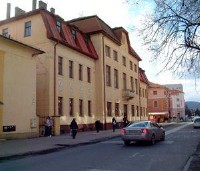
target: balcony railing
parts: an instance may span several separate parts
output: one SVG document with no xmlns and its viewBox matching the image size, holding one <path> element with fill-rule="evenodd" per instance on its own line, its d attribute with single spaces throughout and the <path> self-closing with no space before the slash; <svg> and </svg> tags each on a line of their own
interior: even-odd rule
<svg viewBox="0 0 200 171">
<path fill-rule="evenodd" d="M 123 89 L 122 92 L 122 97 L 129 99 L 135 98 L 134 97 L 134 91 L 133 91 L 129 89 Z"/>
</svg>

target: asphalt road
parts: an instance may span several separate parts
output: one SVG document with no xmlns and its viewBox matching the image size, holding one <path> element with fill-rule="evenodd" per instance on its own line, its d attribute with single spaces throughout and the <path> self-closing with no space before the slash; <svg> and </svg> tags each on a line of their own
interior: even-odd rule
<svg viewBox="0 0 200 171">
<path fill-rule="evenodd" d="M 71 148 L 61 151 L 44 155 L 34 156 L 16 160 L 8 161 L 0 164 L 0 171 L 63 171 L 61 170 L 70 171 L 183 171 L 186 164 L 189 158 L 195 151 L 198 144 L 200 140 L 200 129 L 193 129 L 192 125 L 184 127 L 171 127 L 167 128 L 166 135 L 166 140 L 163 142 L 158 142 L 153 146 L 148 145 L 144 144 L 133 144 L 127 147 L 123 145 L 123 143 L 120 138 L 110 140 L 95 144 L 88 145 Z"/>
</svg>

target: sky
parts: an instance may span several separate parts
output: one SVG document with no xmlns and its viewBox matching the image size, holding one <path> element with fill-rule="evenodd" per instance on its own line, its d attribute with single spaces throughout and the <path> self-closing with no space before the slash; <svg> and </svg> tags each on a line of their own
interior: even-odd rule
<svg viewBox="0 0 200 171">
<path fill-rule="evenodd" d="M 47 5 L 47 10 L 50 10 L 51 7 L 55 8 L 55 13 L 67 21 L 75 18 L 94 15 L 97 15 L 106 23 L 112 28 L 117 27 L 122 27 L 129 32 L 130 41 L 133 48 L 141 58 L 140 67 L 144 69 L 149 81 L 160 84 L 182 84 L 185 95 L 185 101 L 196 101 L 200 102 L 200 87 L 199 80 L 195 80 L 192 78 L 184 78 L 180 79 L 173 76 L 170 72 L 166 72 L 158 74 L 162 67 L 161 63 L 156 64 L 151 62 L 151 57 L 152 55 L 142 43 L 143 43 L 141 39 L 138 35 L 136 30 L 141 27 L 141 22 L 145 14 L 151 12 L 153 8 L 152 1 L 150 0 L 134 0 L 139 2 L 142 1 L 142 5 L 133 4 L 135 5 L 128 4 L 123 0 L 75 0 L 71 1 L 65 0 L 43 0 Z M 11 17 L 15 16 L 14 15 L 14 10 L 16 6 L 22 9 L 27 12 L 32 11 L 32 0 L 0 0 L 0 20 L 6 19 L 6 15 L 7 3 L 11 3 Z M 37 0 L 37 8 L 38 4 L 39 0 Z"/>
</svg>

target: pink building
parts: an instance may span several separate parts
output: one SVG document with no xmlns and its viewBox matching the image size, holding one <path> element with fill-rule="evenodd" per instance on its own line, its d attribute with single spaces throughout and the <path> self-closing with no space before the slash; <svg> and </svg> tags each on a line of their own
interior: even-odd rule
<svg viewBox="0 0 200 171">
<path fill-rule="evenodd" d="M 184 92 L 179 90 L 169 90 L 170 94 L 170 111 L 171 117 L 179 119 L 185 116 L 185 107 Z"/>
</svg>

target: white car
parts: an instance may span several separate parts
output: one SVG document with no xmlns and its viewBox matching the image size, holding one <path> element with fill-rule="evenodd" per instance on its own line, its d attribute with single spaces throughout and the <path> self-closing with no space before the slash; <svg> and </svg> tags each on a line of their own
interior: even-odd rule
<svg viewBox="0 0 200 171">
<path fill-rule="evenodd" d="M 200 117 L 198 117 L 194 119 L 193 126 L 195 128 L 200 128 Z"/>
</svg>

